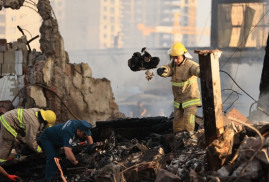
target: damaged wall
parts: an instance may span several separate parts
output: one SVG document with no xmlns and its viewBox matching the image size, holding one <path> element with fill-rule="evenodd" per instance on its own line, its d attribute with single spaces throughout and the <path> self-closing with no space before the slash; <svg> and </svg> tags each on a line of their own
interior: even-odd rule
<svg viewBox="0 0 269 182">
<path fill-rule="evenodd" d="M 113 118 L 116 115 L 124 117 L 119 111 L 118 106 L 115 101 L 109 79 L 94 79 L 92 76 L 92 71 L 88 64 L 70 64 L 69 61 L 68 54 L 64 49 L 64 42 L 60 34 L 58 27 L 57 20 L 52 17 L 52 10 L 49 0 L 42 0 L 37 3 L 38 12 L 42 18 L 43 22 L 40 28 L 40 48 L 42 52 L 37 52 L 34 50 L 29 54 L 27 60 L 26 38 L 23 37 L 24 42 L 23 47 L 13 46 L 17 45 L 20 39 L 16 42 L 9 44 L 13 47 L 12 49 L 8 48 L 0 53 L 5 54 L 10 51 L 15 54 L 19 50 L 23 50 L 22 70 L 25 77 L 24 81 L 24 85 L 30 85 L 20 93 L 20 101 L 19 105 L 27 108 L 30 107 L 50 108 L 56 112 L 58 122 L 62 122 L 68 119 L 75 118 L 68 111 L 69 108 L 74 115 L 81 119 L 87 120 L 93 123 L 97 120 L 105 120 L 109 118 Z M 22 5 L 24 1 L 22 0 L 12 0 L 6 1 L 0 0 L 0 8 L 1 10 L 3 5 L 6 8 L 19 9 Z M 44 86 L 40 87 L 35 84 L 37 84 Z M 11 67 L 17 67 L 17 64 Z M 15 59 L 11 59 L 8 61 L 12 61 Z M 61 100 L 56 97 L 58 95 Z M 48 87 L 50 90 L 44 88 Z M 68 108 L 68 109 L 64 106 L 65 104 Z"/>
</svg>

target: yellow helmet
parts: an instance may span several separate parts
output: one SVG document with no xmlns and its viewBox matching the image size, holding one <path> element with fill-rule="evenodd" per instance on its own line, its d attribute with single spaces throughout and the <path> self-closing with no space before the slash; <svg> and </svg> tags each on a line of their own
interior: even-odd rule
<svg viewBox="0 0 269 182">
<path fill-rule="evenodd" d="M 171 47 L 168 52 L 170 56 L 179 56 L 184 55 L 184 53 L 188 52 L 184 45 L 182 43 L 178 42 L 174 43 Z"/>
<path fill-rule="evenodd" d="M 42 117 L 46 122 L 47 120 L 48 125 L 51 126 L 55 123 L 56 119 L 56 114 L 51 110 L 45 110 L 41 109 L 40 112 Z"/>
</svg>

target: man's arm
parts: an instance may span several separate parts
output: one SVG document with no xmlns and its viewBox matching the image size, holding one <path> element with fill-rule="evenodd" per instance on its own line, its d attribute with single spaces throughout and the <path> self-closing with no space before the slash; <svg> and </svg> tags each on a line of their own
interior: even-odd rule
<svg viewBox="0 0 269 182">
<path fill-rule="evenodd" d="M 78 163 L 78 162 L 75 157 L 72 151 L 72 148 L 68 147 L 64 147 L 65 154 L 67 159 L 74 165 L 77 165 Z"/>
<path fill-rule="evenodd" d="M 0 173 L 7 177 L 8 177 L 9 174 L 6 172 L 4 168 L 0 166 Z"/>
<path fill-rule="evenodd" d="M 200 78 L 200 68 L 199 64 L 198 64 L 194 62 L 193 61 L 193 65 L 190 67 L 190 71 L 191 75 L 192 75 L 196 76 Z"/>
<path fill-rule="evenodd" d="M 17 181 L 15 180 L 19 179 L 19 177 L 15 175 L 11 175 L 6 172 L 4 168 L 0 166 L 0 173 L 4 175 L 6 177 L 13 181 Z"/>
<path fill-rule="evenodd" d="M 94 144 L 93 143 L 93 141 L 92 136 L 87 136 L 87 141 L 88 145 Z"/>
</svg>

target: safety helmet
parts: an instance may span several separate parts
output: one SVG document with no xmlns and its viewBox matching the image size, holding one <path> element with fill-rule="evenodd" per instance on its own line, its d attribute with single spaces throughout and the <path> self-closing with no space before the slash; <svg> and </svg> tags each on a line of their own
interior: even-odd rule
<svg viewBox="0 0 269 182">
<path fill-rule="evenodd" d="M 171 47 L 168 52 L 170 56 L 181 56 L 185 54 L 187 51 L 188 53 L 188 51 L 182 43 L 178 42 L 174 43 Z"/>
<path fill-rule="evenodd" d="M 45 110 L 41 109 L 40 112 L 42 117 L 46 122 L 47 120 L 48 125 L 51 126 L 55 123 L 56 119 L 56 114 L 51 110 Z"/>
</svg>

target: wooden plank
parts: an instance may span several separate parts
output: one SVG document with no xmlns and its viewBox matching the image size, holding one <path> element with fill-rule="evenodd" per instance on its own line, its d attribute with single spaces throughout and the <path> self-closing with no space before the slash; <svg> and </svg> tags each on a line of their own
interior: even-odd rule
<svg viewBox="0 0 269 182">
<path fill-rule="evenodd" d="M 207 145 L 217 138 L 223 131 L 223 117 L 222 110 L 221 87 L 220 81 L 219 64 L 219 56 L 222 52 L 218 50 L 206 50 L 202 51 L 194 51 L 199 54 L 200 72 L 201 85 L 202 99 L 203 106 L 204 124 L 206 141 Z"/>
<path fill-rule="evenodd" d="M 260 107 L 268 113 L 269 113 L 269 104 L 268 102 L 269 96 L 268 92 L 269 94 L 269 33 L 267 39 L 266 52 L 264 58 L 263 66 L 260 83 L 259 90 L 260 88 L 260 93 L 258 103 L 258 107 Z"/>
<path fill-rule="evenodd" d="M 208 146 L 223 133 L 223 117 L 222 110 L 221 87 L 220 81 L 219 64 L 219 58 L 222 51 L 216 50 L 206 50 L 202 51 L 194 51 L 199 54 L 200 72 L 201 87 L 202 99 L 203 109 L 204 123 L 205 135 L 206 145 Z M 207 152 L 207 156 L 208 164 L 209 169 L 218 169 L 220 166 L 220 160 L 209 152 Z"/>
</svg>

